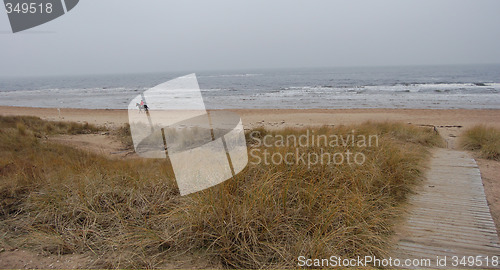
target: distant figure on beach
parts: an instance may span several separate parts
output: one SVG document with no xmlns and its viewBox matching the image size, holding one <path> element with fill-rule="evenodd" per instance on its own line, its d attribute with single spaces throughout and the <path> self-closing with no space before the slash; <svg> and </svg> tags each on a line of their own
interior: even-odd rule
<svg viewBox="0 0 500 270">
<path fill-rule="evenodd" d="M 136 107 L 138 107 L 139 111 L 139 113 L 141 113 L 144 107 L 145 106 L 138 103 L 136 103 Z"/>
<path fill-rule="evenodd" d="M 143 110 L 144 108 L 145 112 L 148 112 L 148 107 L 145 103 L 144 100 L 141 100 L 140 104 L 138 103 L 136 103 L 136 107 L 140 108 L 139 109 L 139 113 L 141 113 Z"/>
</svg>

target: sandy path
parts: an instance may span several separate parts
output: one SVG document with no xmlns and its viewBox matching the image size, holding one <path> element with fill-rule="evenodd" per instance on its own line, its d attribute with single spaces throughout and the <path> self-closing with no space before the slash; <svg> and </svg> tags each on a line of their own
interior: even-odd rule
<svg viewBox="0 0 500 270">
<path fill-rule="evenodd" d="M 137 157 L 137 156 L 133 150 L 127 149 L 124 146 L 116 137 L 106 132 L 99 134 L 91 134 L 69 135 L 62 135 L 52 136 L 48 138 L 48 141 L 55 142 L 61 144 L 66 145 L 86 151 L 106 156 L 107 157 L 115 159 L 122 159 L 126 158 Z"/>
<path fill-rule="evenodd" d="M 84 268 L 92 263 L 92 259 L 83 255 L 75 254 L 57 256 L 57 255 L 47 256 L 30 251 L 15 249 L 11 249 L 5 250 L 0 252 L 0 269 L 78 269 Z"/>
</svg>

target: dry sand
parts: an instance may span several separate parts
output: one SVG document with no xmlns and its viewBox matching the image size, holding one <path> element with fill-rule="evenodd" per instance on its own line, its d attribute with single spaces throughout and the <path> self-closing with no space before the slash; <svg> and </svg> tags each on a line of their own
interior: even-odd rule
<svg viewBox="0 0 500 270">
<path fill-rule="evenodd" d="M 491 160 L 476 158 L 477 163 L 479 167 L 488 203 L 492 217 L 495 222 L 496 227 L 500 239 L 500 162 Z"/>
<path fill-rule="evenodd" d="M 228 110 L 237 113 L 241 116 L 244 126 L 248 128 L 263 125 L 270 127 L 321 125 L 340 125 L 357 124 L 367 121 L 395 121 L 420 125 L 451 126 L 459 126 L 468 127 L 478 124 L 485 124 L 500 127 L 500 110 L 466 110 L 462 109 L 450 110 L 406 109 L 334 109 L 330 110 L 324 109 L 297 110 L 281 109 L 244 109 L 240 110 Z M 61 109 L 49 108 L 12 107 L 0 106 L 0 115 L 28 115 L 37 116 L 47 120 L 58 120 L 80 122 L 110 126 L 118 126 L 128 122 L 127 110 L 116 110 L 100 109 L 96 110 L 86 109 Z"/>
<path fill-rule="evenodd" d="M 466 128 L 479 124 L 485 124 L 500 128 L 500 110 L 467 110 L 463 109 L 449 110 L 409 109 L 317 109 L 300 110 L 280 109 L 242 109 L 240 110 L 227 110 L 239 114 L 246 129 L 263 126 L 269 128 L 298 127 L 328 125 L 343 125 L 360 124 L 367 121 L 379 122 L 388 121 L 393 121 L 407 123 L 415 125 L 435 126 L 448 143 L 448 148 L 456 148 L 455 139 Z M 38 116 L 45 120 L 60 121 L 69 121 L 82 123 L 87 122 L 91 124 L 102 125 L 112 129 L 128 123 L 128 110 L 94 109 L 69 109 L 16 107 L 0 106 L 0 115 L 23 115 Z"/>
</svg>

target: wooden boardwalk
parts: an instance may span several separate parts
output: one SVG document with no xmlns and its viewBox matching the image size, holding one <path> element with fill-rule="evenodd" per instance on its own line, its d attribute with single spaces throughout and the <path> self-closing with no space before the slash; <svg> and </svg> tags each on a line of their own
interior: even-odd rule
<svg viewBox="0 0 500 270">
<path fill-rule="evenodd" d="M 465 152 L 446 149 L 436 149 L 433 156 L 424 186 L 410 197 L 410 205 L 404 222 L 396 229 L 397 243 L 391 255 L 392 258 L 409 259 L 430 259 L 432 265 L 415 267 L 411 266 L 403 268 L 500 268 L 500 266 L 491 265 L 492 256 L 500 256 L 500 246 L 498 236 L 487 203 L 478 166 L 475 161 Z M 457 256 L 459 263 L 463 256 L 474 256 L 474 259 L 469 258 L 464 259 L 474 261 L 472 266 L 455 265 L 453 256 Z M 436 266 L 436 256 L 446 257 L 446 266 Z M 476 256 L 483 256 L 480 262 L 476 262 Z M 485 256 L 489 256 L 488 267 Z"/>
</svg>

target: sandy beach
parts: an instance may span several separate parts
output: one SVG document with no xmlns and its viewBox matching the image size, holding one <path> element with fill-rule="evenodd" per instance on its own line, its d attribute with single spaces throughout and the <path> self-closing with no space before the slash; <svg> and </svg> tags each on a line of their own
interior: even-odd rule
<svg viewBox="0 0 500 270">
<path fill-rule="evenodd" d="M 315 109 L 300 110 L 280 109 L 245 109 L 243 110 L 228 110 L 240 114 L 245 128 L 250 128 L 263 125 L 269 127 L 292 127 L 314 125 L 342 125 L 357 124 L 370 121 L 380 122 L 385 121 L 392 121 L 422 125 L 431 125 L 441 127 L 459 126 L 466 128 L 479 124 L 486 124 L 500 128 L 500 110 L 467 110 L 463 109 L 443 110 L 421 109 Z M 0 106 L 0 115 L 18 115 L 37 116 L 45 120 L 83 122 L 111 127 L 120 126 L 128 122 L 127 110 L 72 109 L 41 108 Z"/>
<path fill-rule="evenodd" d="M 236 113 L 241 117 L 245 130 L 260 127 L 274 129 L 287 127 L 298 128 L 313 126 L 331 125 L 335 126 L 360 124 L 368 121 L 375 122 L 397 122 L 419 126 L 434 126 L 446 141 L 448 148 L 456 149 L 456 139 L 460 136 L 461 132 L 476 125 L 482 124 L 495 127 L 500 127 L 500 110 L 485 109 L 481 110 L 453 109 L 240 109 L 234 110 L 226 110 Z M 86 123 L 102 126 L 111 129 L 115 129 L 129 122 L 128 110 L 112 109 L 46 108 L 0 106 L 0 115 L 38 116 L 44 120 L 55 121 L 67 121 L 81 123 Z"/>
<path fill-rule="evenodd" d="M 361 5 L 347 1 L 296 2 L 292 1 L 198 1 L 196 7 L 185 1 L 138 1 L 119 5 L 114 1 L 37 1 L 18 1 L 5 1 L 6 16 L 1 33 L 0 98 L 0 269 L 9 269 L 487 269 L 500 269 L 500 42 L 498 33 L 500 1 L 386 1 L 385 6 L 368 0 Z"/>
</svg>

